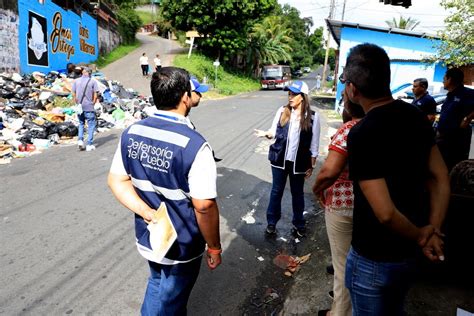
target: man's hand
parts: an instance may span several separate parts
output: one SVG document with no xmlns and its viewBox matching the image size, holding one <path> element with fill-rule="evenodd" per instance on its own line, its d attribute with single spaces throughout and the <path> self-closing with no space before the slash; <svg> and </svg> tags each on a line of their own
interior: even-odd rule
<svg viewBox="0 0 474 316">
<path fill-rule="evenodd" d="M 222 261 L 221 256 L 220 254 L 213 254 L 207 253 L 207 264 L 210 270 L 214 270 L 215 269 L 220 265 Z"/>
<path fill-rule="evenodd" d="M 439 233 L 434 233 L 423 248 L 423 253 L 429 260 L 434 261 L 444 261 L 444 254 L 443 249 L 444 243 Z"/>
<path fill-rule="evenodd" d="M 419 232 L 417 240 L 418 245 L 423 248 L 424 247 L 425 247 L 428 241 L 432 236 L 435 232 L 435 230 L 434 226 L 430 225 L 426 225 L 426 226 L 419 228 Z"/>
<path fill-rule="evenodd" d="M 309 168 L 305 173 L 305 179 L 307 179 L 311 177 L 313 170 L 313 168 Z"/>
<path fill-rule="evenodd" d="M 149 224 L 153 221 L 153 223 L 156 223 L 153 216 L 153 212 L 155 212 L 155 210 L 149 209 L 150 210 L 145 210 L 141 215 L 146 223 Z"/>
</svg>

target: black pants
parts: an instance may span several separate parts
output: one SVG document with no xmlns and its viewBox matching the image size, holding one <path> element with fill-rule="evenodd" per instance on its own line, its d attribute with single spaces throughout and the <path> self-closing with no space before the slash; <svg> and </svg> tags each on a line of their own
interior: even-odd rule
<svg viewBox="0 0 474 316">
<path fill-rule="evenodd" d="M 443 134 L 438 133 L 436 140 L 438 147 L 441 153 L 449 171 L 453 169 L 455 165 L 464 160 L 467 160 L 469 156 L 472 131 L 469 126 L 469 129 L 459 131 L 455 133 Z"/>
<path fill-rule="evenodd" d="M 142 70 L 142 74 L 143 76 L 147 76 L 148 74 L 148 70 L 149 66 L 147 65 L 141 65 Z"/>
</svg>

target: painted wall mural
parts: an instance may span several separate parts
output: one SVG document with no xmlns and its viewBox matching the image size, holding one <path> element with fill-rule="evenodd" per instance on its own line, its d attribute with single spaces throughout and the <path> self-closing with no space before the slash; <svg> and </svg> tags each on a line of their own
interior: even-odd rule
<svg viewBox="0 0 474 316">
<path fill-rule="evenodd" d="M 10 10 L 0 9 L 0 72 L 20 72 L 20 56 L 19 51 L 18 36 L 19 18 L 18 14 Z"/>
<path fill-rule="evenodd" d="M 95 61 L 98 57 L 98 45 L 97 22 L 94 18 L 84 12 L 80 15 L 70 10 L 65 10 L 48 0 L 40 1 L 18 0 L 19 22 L 19 50 L 21 71 L 26 74 L 35 71 L 47 72 L 53 70 L 65 69 L 68 63 L 87 63 Z"/>
</svg>

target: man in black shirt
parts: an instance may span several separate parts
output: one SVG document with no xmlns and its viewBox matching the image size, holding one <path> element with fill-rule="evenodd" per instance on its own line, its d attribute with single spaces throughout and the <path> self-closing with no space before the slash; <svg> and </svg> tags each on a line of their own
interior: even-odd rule
<svg viewBox="0 0 474 316">
<path fill-rule="evenodd" d="M 436 114 L 436 102 L 431 95 L 430 96 L 427 90 L 428 88 L 428 82 L 426 78 L 419 78 L 414 80 L 412 90 L 415 97 L 412 104 L 418 107 L 427 117 L 430 122 L 434 122 Z"/>
<path fill-rule="evenodd" d="M 392 100 L 390 89 L 390 61 L 385 51 L 376 45 L 362 44 L 351 48 L 341 80 L 351 101 L 361 105 L 366 113 L 366 117 L 350 131 L 348 139 L 348 156 L 350 176 L 354 185 L 353 240 L 346 266 L 346 287 L 350 290 L 353 307 L 353 315 L 402 315 L 404 299 L 412 281 L 413 258 L 420 249 L 430 260 L 444 260 L 440 228 L 444 219 L 450 195 L 448 173 L 440 153 L 434 142 L 433 130 L 425 115 L 411 105 L 400 100 Z M 426 196 L 429 192 L 429 204 Z"/>
<path fill-rule="evenodd" d="M 464 87 L 463 83 L 464 75 L 460 69 L 456 68 L 451 68 L 447 70 L 443 80 L 444 87 L 449 91 L 441 109 L 440 117 L 437 128 L 437 134 L 436 141 L 447 166 L 449 171 L 459 162 L 465 160 L 469 157 L 472 129 L 470 125 L 472 119 L 474 119 L 474 90 Z"/>
</svg>

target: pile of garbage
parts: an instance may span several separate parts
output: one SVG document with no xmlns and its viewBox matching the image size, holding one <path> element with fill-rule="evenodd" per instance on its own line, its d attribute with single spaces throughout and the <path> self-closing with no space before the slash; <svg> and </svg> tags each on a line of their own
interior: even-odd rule
<svg viewBox="0 0 474 316">
<path fill-rule="evenodd" d="M 12 159 L 25 157 L 38 153 L 54 145 L 74 142 L 77 138 L 79 121 L 76 111 L 77 108 L 73 101 L 71 90 L 74 79 L 63 73 L 53 71 L 47 74 L 34 72 L 30 75 L 9 74 L 5 73 L 0 74 L 0 164 L 10 163 Z M 119 82 L 106 79 L 102 73 L 96 72 L 91 75 L 98 82 L 99 90 L 99 100 L 95 106 L 97 117 L 97 132 L 103 132 L 112 128 L 125 128 L 136 121 L 147 117 L 148 113 L 154 108 L 151 97 L 140 96 L 131 89 L 125 89 Z"/>
</svg>

